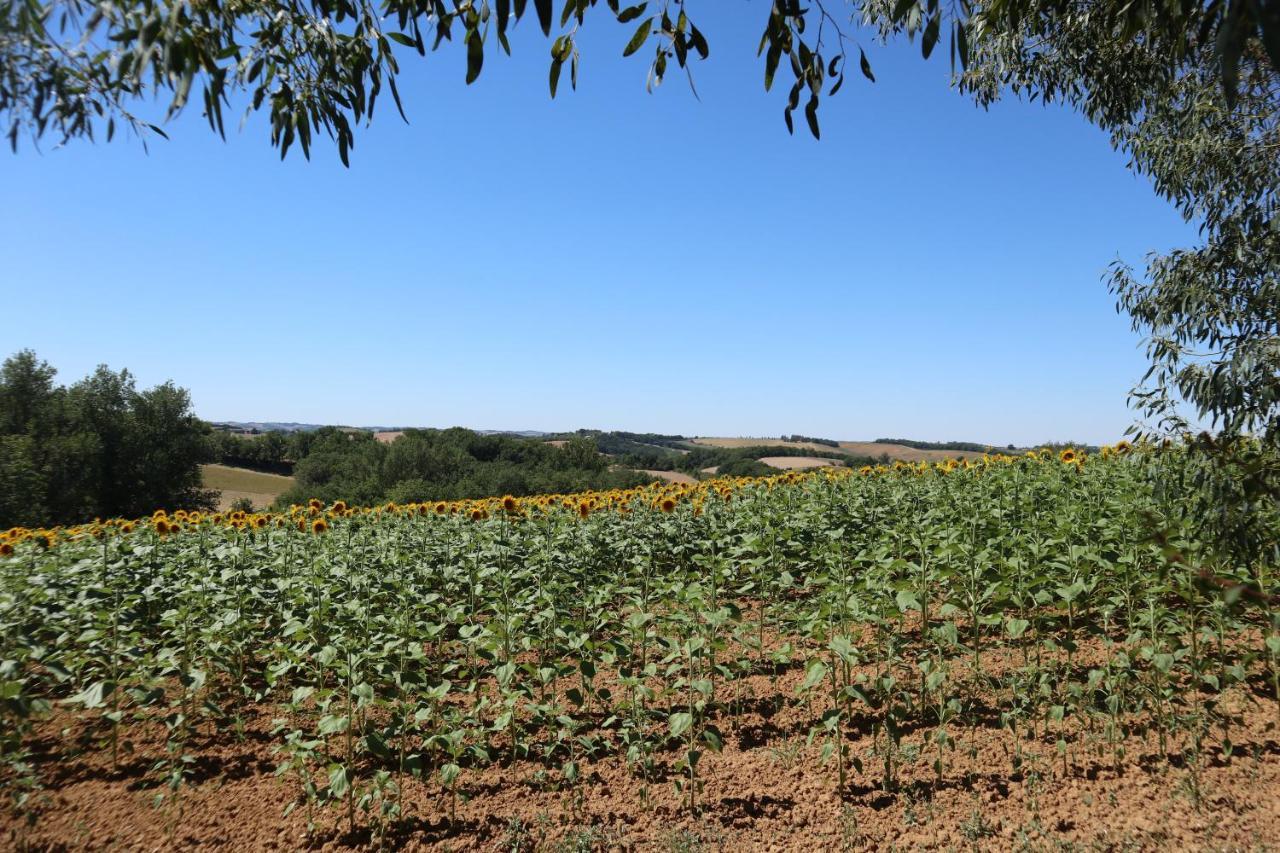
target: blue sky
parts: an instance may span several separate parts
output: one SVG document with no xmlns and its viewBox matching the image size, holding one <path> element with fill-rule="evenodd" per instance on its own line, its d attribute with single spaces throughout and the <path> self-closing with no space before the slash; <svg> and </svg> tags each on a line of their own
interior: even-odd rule
<svg viewBox="0 0 1280 853">
<path fill-rule="evenodd" d="M 1195 234 L 1094 128 L 1066 110 L 1008 101 L 985 112 L 948 89 L 944 50 L 925 63 L 913 46 L 868 49 L 879 82 L 853 77 L 822 108 L 822 141 L 786 133 L 781 114 L 786 90 L 765 94 L 755 50 L 768 4 L 754 0 L 732 15 L 708 6 L 698 22 L 711 42 L 711 59 L 694 67 L 700 103 L 674 72 L 653 96 L 644 91 L 646 60 L 619 56 L 630 32 L 598 13 L 583 28 L 580 86 L 550 101 L 546 88 L 548 45 L 530 18 L 513 35 L 514 58 L 491 55 L 477 84 L 465 87 L 463 53 L 447 48 L 422 60 L 406 51 L 401 85 L 410 124 L 401 122 L 388 98 L 357 142 L 350 170 L 321 142 L 307 163 L 296 150 L 281 164 L 260 118 L 219 141 L 194 108 L 167 127 L 172 141 L 52 144 L 0 156 L 0 287 L 6 307 L 0 351 L 33 348 L 71 382 L 101 363 L 132 370 L 143 386 L 170 379 L 191 390 L 198 414 L 206 418 L 550 430 L 595 427 L 710 435 L 808 434 L 843 439 L 902 437 L 1028 443 L 1051 439 L 1114 441 L 1134 419 L 1124 397 L 1146 367 L 1142 349 L 1100 278 L 1110 261 L 1191 243 Z"/>
</svg>

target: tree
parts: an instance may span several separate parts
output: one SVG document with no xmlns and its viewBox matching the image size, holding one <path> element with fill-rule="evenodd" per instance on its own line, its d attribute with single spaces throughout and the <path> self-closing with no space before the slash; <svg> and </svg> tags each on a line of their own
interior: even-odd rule
<svg viewBox="0 0 1280 853">
<path fill-rule="evenodd" d="M 1280 500 L 1280 225 L 1276 217 L 1280 191 L 1280 84 L 1262 44 L 1247 44 L 1235 59 L 1232 87 L 1223 90 L 1217 47 L 1177 45 L 1156 38 L 1146 43 L 1129 43 L 1085 12 L 1066 10 L 984 39 L 961 84 L 983 105 L 1009 90 L 1023 96 L 1066 101 L 1112 135 L 1113 144 L 1130 155 L 1132 169 L 1150 177 L 1156 190 L 1201 228 L 1201 244 L 1149 257 L 1143 274 L 1119 260 L 1112 267 L 1108 282 L 1135 330 L 1147 337 L 1150 370 L 1131 398 L 1145 421 L 1136 431 L 1144 437 L 1187 436 L 1194 430 L 1183 403 L 1215 431 L 1190 442 L 1191 450 L 1200 454 L 1206 501 L 1195 515 L 1236 558 L 1251 559 L 1276 545 L 1260 527 L 1255 503 Z"/>
<path fill-rule="evenodd" d="M 129 371 L 114 372 L 104 366 L 69 388 L 54 386 L 55 370 L 27 350 L 8 358 L 0 370 L 0 526 L 84 522 L 95 517 L 139 516 L 158 508 L 200 508 L 210 506 L 212 494 L 202 490 L 199 465 L 208 456 L 207 426 L 193 415 L 188 392 L 169 383 L 139 392 Z"/>
<path fill-rule="evenodd" d="M 314 133 L 332 136 L 344 163 L 355 141 L 354 128 L 371 117 L 384 85 L 403 116 L 396 80 L 400 59 L 408 49 L 422 55 L 456 39 L 464 46 L 466 83 L 476 80 L 495 45 L 510 54 L 512 25 L 535 15 L 544 36 L 559 31 L 551 46 L 549 89 L 554 98 L 566 64 L 571 86 L 576 86 L 579 58 L 577 35 L 599 0 L 564 0 L 557 19 L 551 1 L 510 0 L 387 0 L 380 6 L 366 0 L 303 0 L 282 4 L 260 0 L 212 0 L 198 4 L 168 4 L 137 0 L 95 5 L 82 0 L 7 0 L 0 8 L 0 108 L 13 147 L 24 132 L 37 139 L 51 130 L 63 139 L 94 136 L 103 123 L 109 140 L 120 123 L 136 131 L 164 132 L 132 112 L 134 104 L 163 93 L 168 101 L 166 119 L 181 112 L 196 93 L 211 129 L 224 134 L 224 108 L 246 99 L 249 111 L 268 110 L 272 141 L 284 155 L 296 141 L 308 157 Z M 1138 4 L 1109 0 L 1070 4 L 1060 0 L 994 0 L 943 7 L 935 0 L 898 0 L 882 10 L 872 1 L 849 3 L 838 21 L 835 0 L 774 0 L 763 17 L 764 85 L 770 89 L 784 58 L 793 75 L 783 115 L 789 130 L 802 99 L 805 122 L 817 137 L 819 100 L 841 88 L 851 50 L 847 19 L 861 19 L 919 36 L 926 59 L 946 34 L 952 59 L 964 65 L 986 38 L 1023 30 L 1031 22 L 1082 12 L 1126 45 L 1160 42 L 1175 64 L 1211 43 L 1227 97 L 1234 94 L 1241 56 L 1256 45 L 1264 45 L 1273 67 L 1280 67 L 1280 0 L 1219 0 L 1190 4 Z M 647 0 L 623 7 L 618 0 L 606 0 L 609 13 L 632 33 L 622 55 L 645 52 L 650 59 L 646 85 L 651 89 L 663 80 L 671 63 L 687 72 L 690 57 L 707 59 L 711 46 L 688 14 L 693 0 Z M 864 49 L 856 48 L 859 73 L 875 80 Z"/>
</svg>

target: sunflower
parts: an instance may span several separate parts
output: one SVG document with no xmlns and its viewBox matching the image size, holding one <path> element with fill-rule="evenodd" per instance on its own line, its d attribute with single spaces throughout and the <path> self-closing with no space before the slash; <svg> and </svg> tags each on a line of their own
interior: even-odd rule
<svg viewBox="0 0 1280 853">
<path fill-rule="evenodd" d="M 322 518 L 316 518 L 311 524 L 311 529 L 314 534 L 322 534 L 326 532 L 329 526 L 326 520 Z"/>
<path fill-rule="evenodd" d="M 132 533 L 135 527 L 134 522 L 129 521 L 121 524 L 119 529 L 121 533 L 126 534 Z"/>
<path fill-rule="evenodd" d="M 502 509 L 509 514 L 515 514 L 519 508 L 516 499 L 510 495 L 505 495 L 501 500 Z"/>
<path fill-rule="evenodd" d="M 591 509 L 590 501 L 585 500 L 578 502 L 577 511 L 580 517 L 584 519 L 590 515 Z"/>
<path fill-rule="evenodd" d="M 268 523 L 268 519 L 264 516 L 258 515 L 253 520 L 253 527 L 256 529 L 261 529 L 266 527 Z"/>
<path fill-rule="evenodd" d="M 668 497 L 661 500 L 659 507 L 664 514 L 669 514 L 675 510 L 676 502 L 672 497 Z"/>
<path fill-rule="evenodd" d="M 1061 462 L 1065 464 L 1071 464 L 1076 462 L 1078 455 L 1074 448 L 1066 448 L 1060 452 L 1059 457 Z"/>
<path fill-rule="evenodd" d="M 158 518 L 154 524 L 155 530 L 159 535 L 164 536 L 168 535 L 170 531 L 170 524 L 163 518 Z"/>
<path fill-rule="evenodd" d="M 435 504 L 434 510 L 437 515 L 442 515 L 446 513 L 448 509 L 446 502 L 440 501 Z"/>
<path fill-rule="evenodd" d="M 1120 440 L 1114 447 L 1114 452 L 1118 455 L 1124 455 L 1130 452 L 1132 449 L 1131 443 L 1126 440 Z"/>
<path fill-rule="evenodd" d="M 339 500 L 334 503 L 332 508 L 335 513 L 344 513 L 348 509 L 346 502 L 342 500 Z"/>
<path fill-rule="evenodd" d="M 0 556 L 11 556 L 14 552 L 13 546 L 9 541 L 0 542 Z"/>
</svg>

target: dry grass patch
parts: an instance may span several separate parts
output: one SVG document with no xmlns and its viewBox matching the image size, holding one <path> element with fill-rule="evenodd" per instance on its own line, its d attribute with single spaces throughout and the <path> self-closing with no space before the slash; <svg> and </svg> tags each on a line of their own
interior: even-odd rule
<svg viewBox="0 0 1280 853">
<path fill-rule="evenodd" d="M 782 469 L 804 469 L 836 466 L 840 464 L 840 460 L 836 459 L 817 457 L 789 456 L 777 456 L 773 457 L 762 457 L 758 461 L 771 467 Z"/>
<path fill-rule="evenodd" d="M 237 499 L 248 498 L 256 508 L 266 508 L 281 494 L 293 487 L 295 481 L 292 477 L 215 464 L 201 466 L 203 486 L 208 489 L 216 489 L 221 493 L 218 505 L 219 510 L 227 510 Z"/>
</svg>

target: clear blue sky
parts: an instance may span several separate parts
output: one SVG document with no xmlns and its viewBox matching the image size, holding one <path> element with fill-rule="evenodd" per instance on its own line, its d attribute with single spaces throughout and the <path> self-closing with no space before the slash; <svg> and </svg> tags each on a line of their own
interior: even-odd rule
<svg viewBox="0 0 1280 853">
<path fill-rule="evenodd" d="M 580 86 L 550 101 L 546 87 L 548 46 L 530 18 L 515 31 L 513 59 L 492 54 L 478 83 L 466 88 L 461 51 L 404 57 L 405 126 L 388 98 L 358 140 L 349 171 L 322 142 L 308 164 L 296 150 L 281 164 L 260 118 L 220 142 L 194 108 L 168 127 L 172 141 L 52 144 L 0 155 L 1 350 L 34 349 L 72 382 L 100 363 L 131 369 L 144 387 L 169 378 L 190 389 L 200 416 L 221 419 L 555 430 L 591 427 L 713 435 L 809 434 L 844 439 L 899 437 L 1029 443 L 1054 438 L 1113 441 L 1133 419 L 1124 398 L 1145 367 L 1142 348 L 1099 278 L 1110 261 L 1191 243 L 1195 232 L 1113 153 L 1105 136 L 1069 111 L 1008 101 L 985 113 L 948 88 L 945 50 L 924 63 L 914 47 L 869 50 L 879 83 L 854 77 L 822 107 L 823 141 L 788 136 L 781 118 L 786 89 L 765 94 L 755 50 L 768 4 L 755 0 L 732 14 L 708 6 L 699 23 L 711 42 L 712 58 L 695 66 L 700 103 L 675 72 L 652 97 L 644 92 L 646 60 L 619 57 L 630 31 L 597 12 L 583 31 Z"/>
</svg>

